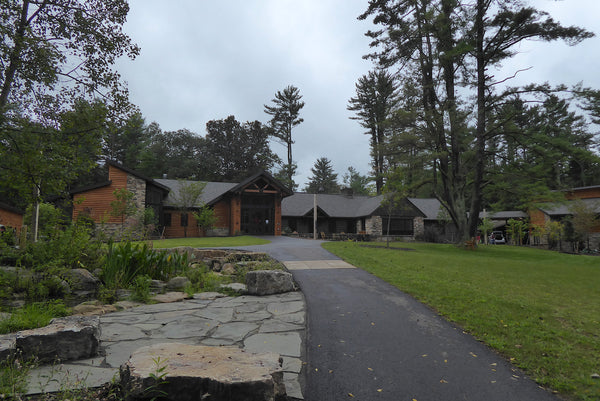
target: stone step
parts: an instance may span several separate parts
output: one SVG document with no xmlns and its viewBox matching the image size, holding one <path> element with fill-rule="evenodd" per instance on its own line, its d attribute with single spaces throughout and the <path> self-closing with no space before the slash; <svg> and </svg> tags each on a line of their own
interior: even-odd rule
<svg viewBox="0 0 600 401">
<path fill-rule="evenodd" d="M 151 399 L 155 397 L 163 397 L 172 401 L 208 400 L 213 401 L 237 400 L 242 401 L 282 401 L 287 399 L 283 377 L 282 360 L 278 354 L 270 353 L 252 353 L 233 347 L 223 347 L 201 346 L 178 343 L 163 343 L 140 348 L 134 352 L 126 363 L 122 365 L 120 370 L 121 384 L 125 393 L 129 394 L 135 399 Z"/>
</svg>

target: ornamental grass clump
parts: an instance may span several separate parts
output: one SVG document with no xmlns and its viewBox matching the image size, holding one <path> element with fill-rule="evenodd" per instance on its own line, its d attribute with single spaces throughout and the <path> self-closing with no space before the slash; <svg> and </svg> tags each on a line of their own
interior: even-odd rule
<svg viewBox="0 0 600 401">
<path fill-rule="evenodd" d="M 152 249 L 147 243 L 139 244 L 135 244 L 129 241 L 117 244 L 109 242 L 101 277 L 108 288 L 128 288 L 133 284 L 136 277 L 141 276 L 147 276 L 152 279 L 161 280 L 167 280 L 178 273 L 186 270 L 188 263 L 188 259 L 187 254 L 170 253 L 166 251 L 160 251 Z"/>
</svg>

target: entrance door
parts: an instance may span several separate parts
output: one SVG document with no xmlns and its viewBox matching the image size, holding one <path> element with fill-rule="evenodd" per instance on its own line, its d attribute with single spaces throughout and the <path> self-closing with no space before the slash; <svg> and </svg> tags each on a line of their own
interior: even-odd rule
<svg viewBox="0 0 600 401">
<path fill-rule="evenodd" d="M 272 196 L 266 195 L 242 195 L 241 220 L 241 231 L 246 234 L 257 235 L 274 235 L 274 200 Z"/>
</svg>

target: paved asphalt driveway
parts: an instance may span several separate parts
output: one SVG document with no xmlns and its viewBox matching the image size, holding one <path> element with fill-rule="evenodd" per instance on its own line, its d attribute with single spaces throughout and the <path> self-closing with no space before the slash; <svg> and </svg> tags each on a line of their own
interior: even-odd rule
<svg viewBox="0 0 600 401">
<path fill-rule="evenodd" d="M 340 400 L 431 401 L 558 401 L 557 397 L 542 389 L 492 351 L 409 296 L 370 274 L 342 262 L 335 256 L 319 247 L 322 241 L 304 240 L 281 237 L 270 237 L 272 244 L 242 248 L 266 252 L 288 265 L 305 296 L 307 305 L 307 331 L 305 385 L 304 398 L 309 401 L 336 401 Z"/>
</svg>

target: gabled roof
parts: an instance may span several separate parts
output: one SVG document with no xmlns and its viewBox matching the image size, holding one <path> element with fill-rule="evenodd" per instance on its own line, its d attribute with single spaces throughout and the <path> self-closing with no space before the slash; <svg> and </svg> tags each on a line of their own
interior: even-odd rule
<svg viewBox="0 0 600 401">
<path fill-rule="evenodd" d="M 204 204 L 212 205 L 220 200 L 228 192 L 240 184 L 233 183 L 206 182 L 206 186 L 204 188 L 196 206 L 200 207 Z M 199 182 L 198 181 L 163 179 L 156 179 L 155 181 L 161 185 L 169 189 L 169 193 L 167 197 L 164 201 L 164 205 L 168 207 L 177 207 L 177 199 L 179 199 L 179 194 L 182 187 L 188 185 Z"/>
<path fill-rule="evenodd" d="M 108 160 L 106 162 L 107 165 L 112 166 L 124 171 L 129 174 L 134 176 L 147 182 L 147 183 L 155 185 L 161 189 L 167 191 L 170 189 L 166 187 L 157 182 L 158 180 L 153 179 L 142 174 L 136 171 L 124 166 L 116 161 Z"/>
<path fill-rule="evenodd" d="M 199 207 L 204 204 L 213 205 L 223 198 L 227 193 L 240 193 L 251 186 L 254 183 L 262 181 L 261 184 L 266 182 L 267 184 L 280 190 L 283 196 L 287 196 L 293 194 L 290 190 L 266 172 L 262 171 L 247 178 L 239 183 L 209 182 L 204 182 L 205 186 L 199 199 L 195 206 Z M 176 207 L 177 200 L 182 187 L 199 181 L 164 179 L 156 179 L 155 181 L 161 185 L 169 189 L 169 193 L 164 202 L 165 206 Z"/>
<path fill-rule="evenodd" d="M 367 216 L 373 213 L 380 205 L 382 197 L 356 196 L 349 197 L 339 194 L 317 194 L 317 207 L 325 214 L 329 217 L 342 218 L 354 218 Z M 297 217 L 305 216 L 313 211 L 314 203 L 314 194 L 302 193 L 297 193 L 282 200 L 282 216 Z"/>
<path fill-rule="evenodd" d="M 424 220 L 439 220 L 440 213 L 443 209 L 441 204 L 439 200 L 435 198 L 407 198 L 407 200 L 415 206 L 424 216 Z"/>
<path fill-rule="evenodd" d="M 260 171 L 245 179 L 229 191 L 236 193 L 239 193 L 261 179 L 265 180 L 268 184 L 274 186 L 282 192 L 283 196 L 288 196 L 293 194 L 293 191 L 292 191 L 265 171 Z"/>
<path fill-rule="evenodd" d="M 340 194 L 317 194 L 317 208 L 329 217 L 336 218 L 359 218 L 373 215 L 380 209 L 381 203 L 384 199 L 383 195 L 375 196 L 348 196 Z M 293 217 L 301 217 L 306 216 L 313 211 L 314 203 L 314 194 L 302 193 L 297 193 L 282 200 L 282 216 Z"/>
</svg>

